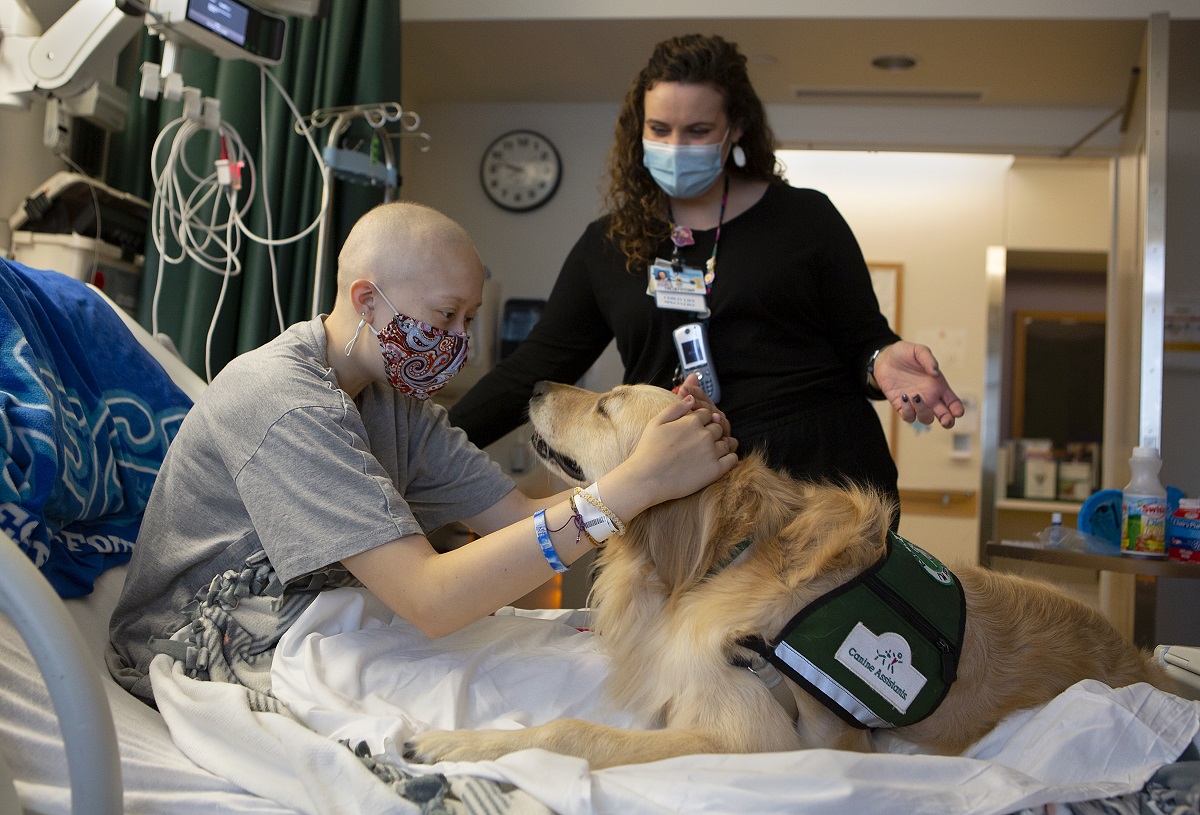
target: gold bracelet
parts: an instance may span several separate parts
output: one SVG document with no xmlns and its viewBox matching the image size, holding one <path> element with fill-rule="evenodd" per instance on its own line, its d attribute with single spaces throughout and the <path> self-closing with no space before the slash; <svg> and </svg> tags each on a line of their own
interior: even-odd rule
<svg viewBox="0 0 1200 815">
<path fill-rule="evenodd" d="M 598 509 L 609 519 L 613 526 L 617 535 L 624 535 L 626 527 L 624 523 L 596 496 L 589 492 L 580 488 L 575 488 L 575 494 L 581 496 L 591 504 Z"/>
</svg>

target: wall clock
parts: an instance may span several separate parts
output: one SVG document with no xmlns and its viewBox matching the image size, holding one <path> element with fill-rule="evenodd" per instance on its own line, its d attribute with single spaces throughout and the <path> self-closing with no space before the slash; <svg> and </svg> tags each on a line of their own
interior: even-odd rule
<svg viewBox="0 0 1200 815">
<path fill-rule="evenodd" d="M 561 159 L 555 147 L 545 136 L 530 130 L 521 129 L 509 132 L 497 137 L 485 150 L 480 167 L 480 180 L 486 194 L 495 204 L 509 211 L 521 212 L 535 209 L 546 203 L 555 193 L 560 181 L 562 169 Z"/>
</svg>

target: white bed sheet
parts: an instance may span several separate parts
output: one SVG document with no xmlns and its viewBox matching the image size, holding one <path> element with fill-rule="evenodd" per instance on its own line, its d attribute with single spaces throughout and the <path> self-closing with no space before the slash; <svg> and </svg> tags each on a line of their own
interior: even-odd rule
<svg viewBox="0 0 1200 815">
<path fill-rule="evenodd" d="M 226 689 L 176 676 L 169 694 L 184 696 L 163 706 L 177 718 L 169 732 L 163 717 L 120 689 L 103 670 L 107 621 L 124 579 L 124 567 L 102 574 L 93 595 L 67 602 L 103 678 L 119 738 L 126 813 L 250 813 L 415 811 L 380 784 L 336 739 L 362 740 L 396 761 L 406 735 L 428 727 L 520 727 L 567 713 L 619 725 L 637 723 L 602 702 L 604 666 L 591 635 L 575 631 L 580 618 L 548 611 L 542 621 L 501 614 L 437 642 L 428 641 L 362 590 L 344 589 L 322 595 L 280 645 L 274 672 L 276 691 L 311 729 L 271 713 L 245 719 L 236 707 L 214 702 Z M 538 751 L 520 752 L 495 762 L 453 763 L 410 770 L 512 783 L 529 796 L 524 812 L 546 808 L 563 813 L 788 812 L 838 813 L 873 809 L 910 812 L 1005 813 L 1044 803 L 1084 800 L 1134 791 L 1162 764 L 1171 761 L 1200 730 L 1200 706 L 1143 686 L 1113 691 L 1097 683 L 1083 683 L 1042 708 L 1012 717 L 962 759 L 908 755 L 902 742 L 885 745 L 896 752 L 870 756 L 825 750 L 753 755 L 694 756 L 592 772 L 583 761 Z M 15 773 L 21 805 L 30 813 L 70 813 L 69 783 L 55 713 L 31 657 L 6 618 L 0 617 L 0 754 Z"/>
<path fill-rule="evenodd" d="M 1114 690 L 1091 680 L 1076 685 L 1045 706 L 1013 715 L 962 757 L 916 756 L 902 741 L 882 740 L 887 752 L 871 755 L 825 750 L 749 755 L 701 755 L 590 772 L 584 761 L 533 750 L 512 754 L 494 762 L 450 762 L 410 771 L 481 777 L 510 783 L 550 809 L 564 814 L 689 812 L 835 813 L 875 811 L 1001 815 L 1028 807 L 1101 798 L 1137 791 L 1158 767 L 1175 760 L 1200 731 L 1200 705 L 1142 685 Z M 279 643 L 272 671 L 273 690 L 312 730 L 331 738 L 291 738 L 260 714 L 254 720 L 234 710 L 207 684 L 188 679 L 164 656 L 151 666 L 155 690 L 176 738 L 191 758 L 247 785 L 282 768 L 301 766 L 336 775 L 306 781 L 318 795 L 345 771 L 327 745 L 337 738 L 363 742 L 398 764 L 406 736 L 427 727 L 521 727 L 567 713 L 618 725 L 623 714 L 608 708 L 597 688 L 604 669 L 592 636 L 560 622 L 496 616 L 433 643 L 358 588 L 323 592 Z M 299 793 L 287 802 L 305 812 L 371 812 L 365 800 L 354 801 L 349 784 L 336 802 Z M 240 759 L 225 734 L 255 732 L 255 746 Z"/>
<path fill-rule="evenodd" d="M 271 815 L 293 812 L 274 801 L 253 796 L 227 780 L 197 766 L 176 747 L 161 715 L 121 689 L 108 675 L 103 660 L 108 622 L 124 581 L 126 567 L 118 567 L 101 574 L 93 594 L 65 602 L 90 647 L 96 670 L 103 678 L 119 741 L 125 810 L 128 815 L 209 815 L 214 812 Z M 28 813 L 55 815 L 71 813 L 71 792 L 57 717 L 34 660 L 8 618 L 0 614 L 0 755 L 13 773 L 20 803 Z"/>
</svg>

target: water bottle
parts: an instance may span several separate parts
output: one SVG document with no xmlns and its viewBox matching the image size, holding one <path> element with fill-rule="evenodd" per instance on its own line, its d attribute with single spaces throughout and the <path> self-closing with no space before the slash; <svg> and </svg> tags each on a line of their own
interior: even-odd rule
<svg viewBox="0 0 1200 815">
<path fill-rule="evenodd" d="M 1123 491 L 1122 512 L 1122 531 L 1121 554 L 1149 557 L 1161 557 L 1166 555 L 1166 537 L 1167 493 L 1158 476 L 1162 463 L 1155 447 L 1134 447 L 1130 461 L 1131 479 Z"/>
<path fill-rule="evenodd" d="M 1046 545 L 1052 548 L 1058 549 L 1062 548 L 1064 537 L 1064 532 L 1062 524 L 1062 513 L 1058 512 L 1054 512 L 1051 516 L 1051 525 L 1047 533 Z"/>
<path fill-rule="evenodd" d="M 1119 554 L 1120 550 L 1116 543 L 1084 531 L 1063 526 L 1061 512 L 1053 512 L 1051 516 L 1051 525 L 1036 534 L 1037 540 L 1044 548 L 1086 554 L 1111 556 Z"/>
</svg>

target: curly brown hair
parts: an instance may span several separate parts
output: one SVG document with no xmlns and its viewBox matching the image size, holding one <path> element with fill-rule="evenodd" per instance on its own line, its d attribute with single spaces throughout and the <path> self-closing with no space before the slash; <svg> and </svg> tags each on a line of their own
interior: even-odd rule
<svg viewBox="0 0 1200 815">
<path fill-rule="evenodd" d="M 607 236 L 622 249 L 628 270 L 637 274 L 653 261 L 656 248 L 668 235 L 668 226 L 661 216 L 665 209 L 666 196 L 643 165 L 644 100 L 646 91 L 659 82 L 672 82 L 713 85 L 724 97 L 726 115 L 731 125 L 743 129 L 739 143 L 747 156 L 744 168 L 728 162 L 725 172 L 755 180 L 779 181 L 774 136 L 766 120 L 764 108 L 749 79 L 745 58 L 734 44 L 716 35 L 690 34 L 661 41 L 629 90 L 617 119 L 614 142 L 609 153 L 609 187 L 604 200 L 610 216 Z"/>
</svg>

